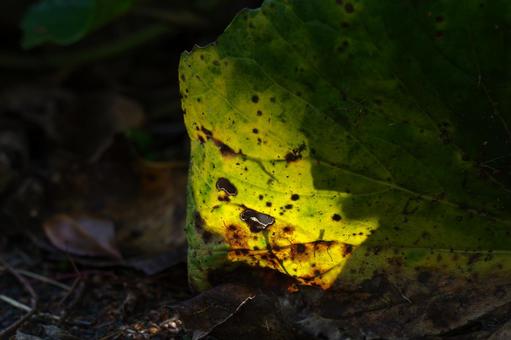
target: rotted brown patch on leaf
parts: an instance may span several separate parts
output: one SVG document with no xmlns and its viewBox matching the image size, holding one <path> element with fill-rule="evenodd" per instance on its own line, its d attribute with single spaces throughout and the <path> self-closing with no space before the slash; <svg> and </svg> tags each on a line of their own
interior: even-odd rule
<svg viewBox="0 0 511 340">
<path fill-rule="evenodd" d="M 237 155 L 241 155 L 242 154 L 240 150 L 240 152 L 236 152 L 230 147 L 224 143 L 216 139 L 212 138 L 212 139 L 215 144 L 219 149 L 222 155 L 226 157 L 233 157 Z"/>
<path fill-rule="evenodd" d="M 244 154 L 241 151 L 241 150 L 237 152 L 234 150 L 229 146 L 217 138 L 215 138 L 212 131 L 202 126 L 199 128 L 197 128 L 197 131 L 201 133 L 198 137 L 201 142 L 202 143 L 203 143 L 207 140 L 211 140 L 219 149 L 219 150 L 224 157 L 231 157 Z"/>
<path fill-rule="evenodd" d="M 202 217 L 199 212 L 195 212 L 194 217 L 194 225 L 195 229 L 199 235 L 201 235 L 203 240 L 207 243 L 208 242 L 212 240 L 213 234 L 209 231 L 205 229 L 206 226 L 205 221 Z"/>
<path fill-rule="evenodd" d="M 313 241 L 315 242 L 297 243 L 286 246 L 280 246 L 276 245 L 260 250 L 250 250 L 242 252 L 240 249 L 231 249 L 229 259 L 236 262 L 242 262 L 252 266 L 271 268 L 289 276 L 296 280 L 302 285 L 315 286 L 325 289 L 330 288 L 337 278 L 344 264 L 352 253 L 354 246 L 335 241 Z"/>
<path fill-rule="evenodd" d="M 202 217 L 199 212 L 195 212 L 194 217 L 195 222 L 194 224 L 196 231 L 200 233 L 201 231 L 202 233 L 203 229 L 205 222 L 203 218 Z"/>
<path fill-rule="evenodd" d="M 300 146 L 292 150 L 285 155 L 285 159 L 288 163 L 296 161 L 302 159 L 302 153 L 306 148 L 306 146 L 303 142 Z"/>
<path fill-rule="evenodd" d="M 227 226 L 226 231 L 226 241 L 229 245 L 231 249 L 248 249 L 249 247 L 247 241 L 249 238 L 248 232 L 245 229 L 238 225 L 230 224 L 232 225 Z"/>
</svg>

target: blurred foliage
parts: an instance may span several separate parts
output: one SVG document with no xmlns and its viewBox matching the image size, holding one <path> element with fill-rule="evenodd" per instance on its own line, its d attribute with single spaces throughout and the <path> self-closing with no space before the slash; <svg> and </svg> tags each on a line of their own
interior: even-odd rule
<svg viewBox="0 0 511 340">
<path fill-rule="evenodd" d="M 68 45 L 76 42 L 94 30 L 106 24 L 115 18 L 129 10 L 134 4 L 134 0 L 42 0 L 28 8 L 21 23 L 21 27 L 23 31 L 22 46 L 25 48 L 31 48 L 49 42 L 55 43 L 61 45 Z"/>
</svg>

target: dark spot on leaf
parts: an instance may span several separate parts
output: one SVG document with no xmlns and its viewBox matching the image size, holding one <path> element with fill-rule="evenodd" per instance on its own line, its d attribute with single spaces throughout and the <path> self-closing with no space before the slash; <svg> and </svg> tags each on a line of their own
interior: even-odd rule
<svg viewBox="0 0 511 340">
<path fill-rule="evenodd" d="M 201 136 L 198 137 L 198 138 L 201 144 L 204 144 L 205 142 L 204 138 Z"/>
<path fill-rule="evenodd" d="M 291 200 L 293 201 L 297 201 L 299 199 L 299 195 L 297 194 L 292 194 L 291 196 Z"/>
<path fill-rule="evenodd" d="M 302 157 L 301 153 L 305 150 L 306 146 L 302 143 L 299 147 L 290 151 L 290 152 L 286 154 L 285 159 L 288 163 L 291 162 L 296 161 L 302 158 Z"/>
<path fill-rule="evenodd" d="M 289 226 L 287 226 L 283 228 L 283 232 L 285 233 L 289 233 L 293 231 L 293 228 Z"/>
<path fill-rule="evenodd" d="M 271 97 L 270 100 L 273 104 L 274 103 L 276 102 L 276 98 L 275 97 Z"/>
<path fill-rule="evenodd" d="M 301 244 L 296 244 L 296 252 L 299 253 L 304 253 L 306 249 L 305 245 L 300 243 Z"/>
<path fill-rule="evenodd" d="M 293 205 L 291 204 L 287 204 L 286 206 L 285 204 L 285 209 L 289 209 L 288 210 L 293 208 Z"/>
<path fill-rule="evenodd" d="M 342 219 L 341 215 L 337 214 L 333 214 L 332 216 L 332 220 L 336 221 L 340 221 Z"/>
<path fill-rule="evenodd" d="M 216 184 L 216 188 L 219 190 L 223 190 L 227 195 L 232 196 L 236 196 L 238 192 L 237 193 L 237 188 L 227 179 L 222 177 L 217 180 Z"/>
<path fill-rule="evenodd" d="M 259 101 L 259 97 L 257 95 L 253 95 L 251 98 L 252 102 L 254 103 L 258 103 Z"/>
<path fill-rule="evenodd" d="M 256 134 L 259 132 L 257 128 L 253 128 L 252 131 L 255 135 Z"/>
<path fill-rule="evenodd" d="M 269 207 L 271 207 L 272 206 L 272 202 L 266 202 L 266 206 Z"/>
<path fill-rule="evenodd" d="M 202 237 L 205 243 L 206 241 L 206 243 L 210 242 L 213 236 L 213 234 L 211 232 L 204 230 L 203 234 L 202 232 Z"/>
<path fill-rule="evenodd" d="M 219 197 L 218 195 L 218 200 L 224 202 L 230 202 L 230 200 L 228 196 L 224 196 L 220 195 Z"/>
<path fill-rule="evenodd" d="M 262 111 L 260 110 L 257 111 L 257 116 L 262 116 Z"/>
<path fill-rule="evenodd" d="M 201 130 L 206 136 L 211 137 L 213 136 L 211 135 L 213 135 L 211 131 L 203 127 L 201 127 Z"/>
<path fill-rule="evenodd" d="M 219 147 L 220 151 L 223 156 L 233 156 L 238 154 L 234 151 L 234 150 L 224 143 L 217 140 L 214 140 L 216 145 Z"/>
<path fill-rule="evenodd" d="M 348 13 L 352 13 L 354 12 L 354 8 L 353 4 L 349 3 L 345 3 L 347 4 L 344 7 L 345 11 Z"/>
<path fill-rule="evenodd" d="M 194 216 L 195 218 L 195 226 L 196 230 L 200 231 L 203 230 L 203 227 L 205 223 L 204 219 L 201 216 L 197 211 Z"/>
<path fill-rule="evenodd" d="M 258 196 L 259 200 L 263 200 L 264 196 L 261 194 Z"/>
<path fill-rule="evenodd" d="M 269 215 L 262 213 L 256 211 L 251 209 L 245 209 L 240 215 L 241 220 L 245 222 L 250 228 L 251 232 L 259 232 L 266 229 L 270 226 L 275 223 L 275 218 Z"/>
<path fill-rule="evenodd" d="M 220 62 L 218 60 L 214 60 L 213 63 L 215 66 L 220 66 Z"/>
</svg>

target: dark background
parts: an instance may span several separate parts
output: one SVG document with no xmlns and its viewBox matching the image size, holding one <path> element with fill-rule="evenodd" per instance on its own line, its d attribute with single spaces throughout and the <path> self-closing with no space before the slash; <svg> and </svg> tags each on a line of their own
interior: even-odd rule
<svg viewBox="0 0 511 340">
<path fill-rule="evenodd" d="M 189 290 L 186 276 L 184 224 L 186 175 L 188 159 L 188 141 L 182 119 L 177 72 L 180 54 L 184 51 L 213 42 L 242 7 L 256 8 L 261 1 L 251 0 L 139 1 L 133 10 L 68 47 L 48 44 L 28 50 L 20 48 L 22 33 L 19 27 L 23 14 L 34 1 L 8 0 L 0 3 L 0 294 L 31 307 L 31 293 L 14 272 L 21 273 L 37 297 L 37 311 L 23 324 L 12 328 L 11 334 L 39 336 L 43 338 L 80 338 L 123 337 L 147 330 L 169 317 L 166 305 L 195 295 Z M 0 304 L 0 332 L 13 325 L 27 313 L 2 300 Z M 158 26 L 166 28 L 129 46 L 120 46 L 119 42 Z M 106 247 L 102 242 L 103 232 L 91 233 L 104 226 L 113 227 L 115 234 Z M 159 328 L 155 335 L 164 338 L 172 336 Z M 87 236 L 76 232 L 85 228 Z M 79 256 L 84 248 L 89 256 Z"/>
</svg>

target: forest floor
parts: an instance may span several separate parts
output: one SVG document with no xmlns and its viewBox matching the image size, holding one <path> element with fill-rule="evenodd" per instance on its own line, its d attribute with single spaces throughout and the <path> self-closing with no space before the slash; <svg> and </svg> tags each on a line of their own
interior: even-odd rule
<svg viewBox="0 0 511 340">
<path fill-rule="evenodd" d="M 75 339 L 168 338 L 184 336 L 182 321 L 173 306 L 196 296 L 189 288 L 187 280 L 184 233 L 186 170 L 188 159 L 188 141 L 182 120 L 177 73 L 180 54 L 196 45 L 205 45 L 214 41 L 241 7 L 256 7 L 259 1 L 176 1 L 169 5 L 166 1 L 146 1 L 144 10 L 126 16 L 70 47 L 46 46 L 30 51 L 21 51 L 19 25 L 23 12 L 32 1 L 8 1 L 0 5 L 0 26 L 3 43 L 0 52 L 0 290 L 0 338 L 31 339 Z M 230 318 L 220 312 L 215 326 Z M 208 334 L 212 328 L 207 324 L 202 335 Z"/>
</svg>

